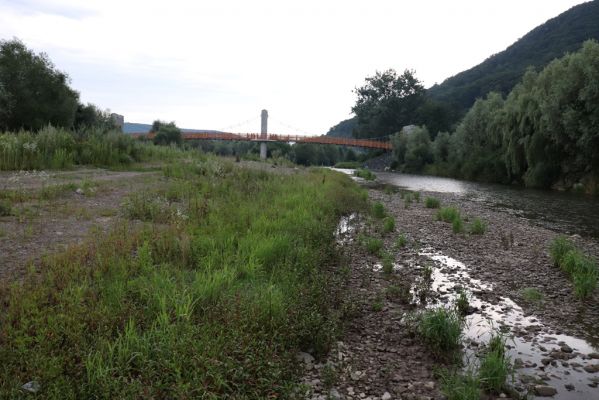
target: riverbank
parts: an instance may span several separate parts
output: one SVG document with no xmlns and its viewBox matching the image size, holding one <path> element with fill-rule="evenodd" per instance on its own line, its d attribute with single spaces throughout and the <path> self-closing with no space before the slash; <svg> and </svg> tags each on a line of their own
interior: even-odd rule
<svg viewBox="0 0 599 400">
<path fill-rule="evenodd" d="M 298 370 L 295 357 L 299 350 L 323 354 L 330 348 L 345 311 L 336 267 L 338 255 L 332 233 L 341 215 L 365 210 L 365 194 L 348 177 L 326 170 L 262 170 L 189 152 L 148 175 L 142 175 L 124 189 L 118 179 L 77 186 L 56 186 L 57 192 L 48 199 L 38 196 L 50 187 L 20 189 L 17 196 L 6 196 L 8 212 L 1 219 L 6 224 L 32 226 L 28 239 L 47 233 L 44 225 L 57 225 L 56 219 L 70 220 L 69 212 L 53 213 L 48 220 L 45 208 L 19 221 L 20 211 L 38 200 L 51 209 L 59 201 L 87 208 L 95 201 L 113 200 L 110 222 L 101 229 L 90 229 L 84 238 L 64 242 L 67 249 L 38 258 L 26 272 L 0 282 L 0 358 L 4 366 L 0 374 L 0 398 L 24 398 L 33 394 L 48 399 L 91 398 L 289 398 L 295 394 Z M 98 224 L 94 210 L 90 210 L 92 224 Z"/>
<path fill-rule="evenodd" d="M 572 284 L 565 274 L 553 264 L 548 255 L 549 245 L 559 232 L 542 227 L 525 218 L 452 193 L 420 192 L 420 202 L 390 187 L 379 186 L 369 189 L 370 202 L 380 202 L 395 222 L 395 232 L 384 234 L 380 222 L 368 217 L 355 224 L 342 241 L 348 260 L 351 279 L 347 290 L 354 294 L 355 315 L 337 351 L 306 374 L 305 383 L 314 388 L 312 398 L 338 394 L 346 399 L 443 398 L 439 390 L 444 382 L 433 372 L 450 366 L 434 357 L 415 333 L 405 317 L 424 309 L 440 306 L 452 307 L 461 290 L 468 294 L 470 307 L 464 329 L 462 353 L 475 364 L 491 333 L 502 332 L 507 338 L 507 352 L 514 367 L 514 380 L 509 383 L 514 392 L 495 393 L 489 397 L 536 395 L 554 393 L 556 399 L 599 398 L 598 348 L 599 305 L 597 292 L 584 302 L 575 297 Z M 435 220 L 437 209 L 425 208 L 424 197 L 436 197 L 443 205 L 457 207 L 465 218 L 465 233 L 454 233 L 451 224 Z M 382 238 L 383 250 L 393 256 L 393 273 L 385 273 L 382 266 L 383 260 L 365 250 L 364 237 Z M 596 240 L 575 235 L 570 238 L 589 255 L 599 258 L 599 245 Z M 425 304 L 419 299 L 418 286 L 427 267 L 432 267 L 432 280 Z M 477 217 L 487 224 L 483 235 L 467 234 L 468 226 Z M 328 373 L 327 360 L 336 372 L 334 384 L 326 383 Z M 399 287 L 410 287 L 409 298 L 393 295 Z M 399 236 L 405 237 L 405 247 L 397 246 Z"/>
</svg>

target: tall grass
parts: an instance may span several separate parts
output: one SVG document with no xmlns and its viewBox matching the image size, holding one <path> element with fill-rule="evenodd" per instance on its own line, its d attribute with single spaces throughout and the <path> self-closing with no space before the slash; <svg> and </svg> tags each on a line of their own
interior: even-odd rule
<svg viewBox="0 0 599 400">
<path fill-rule="evenodd" d="M 579 250 L 573 243 L 563 236 L 559 236 L 550 244 L 550 255 L 555 265 L 559 266 L 564 272 L 566 272 L 573 282 L 575 295 L 579 298 L 583 299 L 589 297 L 596 288 L 599 275 L 599 271 L 596 261 Z"/>
<path fill-rule="evenodd" d="M 40 399 L 102 398 L 136 399 L 141 398 L 290 398 L 296 371 L 295 352 L 310 349 L 319 354 L 327 350 L 335 338 L 340 314 L 334 269 L 325 268 L 337 261 L 333 232 L 340 216 L 367 208 L 361 190 L 342 174 L 321 170 L 286 176 L 244 169 L 212 161 L 179 163 L 169 170 L 168 182 L 174 184 L 172 198 L 189 218 L 156 222 L 152 213 L 145 215 L 146 224 L 123 223 L 105 235 L 96 236 L 44 261 L 43 266 L 20 284 L 0 286 L 0 361 L 0 398 L 20 398 L 23 383 L 34 380 L 41 384 Z"/>
<path fill-rule="evenodd" d="M 418 331 L 424 341 L 430 348 L 435 355 L 446 357 L 460 348 L 460 342 L 462 335 L 462 321 L 458 314 L 454 311 L 439 307 L 439 308 L 427 310 L 420 315 L 418 321 Z"/>
<path fill-rule="evenodd" d="M 439 208 L 440 206 L 440 200 L 436 198 L 432 197 L 426 197 L 425 200 L 425 207 L 428 208 Z"/>
<path fill-rule="evenodd" d="M 36 133 L 24 131 L 16 133 L 0 133 L 0 170 L 66 169 L 78 165 L 111 166 L 125 165 L 138 161 L 145 161 L 155 159 L 174 159 L 177 155 L 181 157 L 181 150 L 158 146 L 138 141 L 130 136 L 116 132 L 105 133 L 100 131 L 92 130 L 76 133 L 63 129 L 48 126 Z"/>
<path fill-rule="evenodd" d="M 442 221 L 452 223 L 455 219 L 460 218 L 460 213 L 458 209 L 454 207 L 444 207 L 440 209 L 439 209 L 436 214 L 436 218 L 438 221 Z"/>
</svg>

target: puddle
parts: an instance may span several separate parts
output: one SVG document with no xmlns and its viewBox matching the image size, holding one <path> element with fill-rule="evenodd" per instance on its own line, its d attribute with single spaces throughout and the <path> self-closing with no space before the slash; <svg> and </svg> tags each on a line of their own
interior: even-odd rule
<svg viewBox="0 0 599 400">
<path fill-rule="evenodd" d="M 476 364 L 476 353 L 479 347 L 487 342 L 493 332 L 500 331 L 507 336 L 508 353 L 516 369 L 512 385 L 523 394 L 536 384 L 553 386 L 559 392 L 552 398 L 559 399 L 599 399 L 599 353 L 585 340 L 567 335 L 559 334 L 543 324 L 533 315 L 526 315 L 520 306 L 508 297 L 497 297 L 497 301 L 493 302 L 484 300 L 493 289 L 493 285 L 473 278 L 469 275 L 467 266 L 457 260 L 435 252 L 431 248 L 418 253 L 434 262 L 431 278 L 431 289 L 434 295 L 427 302 L 427 308 L 441 304 L 452 305 L 461 290 L 467 293 L 470 305 L 474 312 L 466 317 L 465 339 L 465 359 L 472 364 Z M 592 372 L 593 365 L 597 365 L 597 372 Z M 417 290 L 413 294 L 416 301 Z M 592 371 L 587 373 L 586 368 Z"/>
<path fill-rule="evenodd" d="M 334 233 L 337 243 L 341 245 L 351 242 L 353 240 L 352 235 L 356 227 L 358 220 L 358 215 L 355 213 L 349 214 L 351 215 L 341 217 L 339 222 L 336 228 Z"/>
</svg>

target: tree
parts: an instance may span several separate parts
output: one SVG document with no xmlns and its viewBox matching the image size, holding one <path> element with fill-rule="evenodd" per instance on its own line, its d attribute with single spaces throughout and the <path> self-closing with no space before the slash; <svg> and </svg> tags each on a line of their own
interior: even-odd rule
<svg viewBox="0 0 599 400">
<path fill-rule="evenodd" d="M 75 129 L 83 129 L 93 127 L 101 129 L 103 131 L 109 131 L 117 128 L 115 122 L 109 112 L 100 110 L 97 106 L 88 103 L 87 105 L 79 104 L 76 111 L 75 116 L 74 125 Z"/>
<path fill-rule="evenodd" d="M 416 121 L 418 108 L 424 103 L 425 90 L 423 85 L 415 76 L 414 71 L 406 70 L 400 76 L 393 68 L 381 73 L 377 71 L 374 76 L 366 78 L 366 84 L 354 90 L 357 95 L 356 103 L 352 109 L 357 118 L 357 126 L 354 131 L 354 135 L 358 137 L 373 137 L 390 135 L 401 130 L 403 126 L 408 125 Z"/>
<path fill-rule="evenodd" d="M 179 145 L 182 143 L 182 136 L 181 131 L 173 121 L 168 123 L 161 121 L 157 120 L 153 121 L 152 130 L 155 134 L 153 141 L 155 145 L 169 145 L 173 143 Z"/>
<path fill-rule="evenodd" d="M 0 41 L 0 103 L 2 111 L 0 113 L 0 129 L 15 131 L 21 129 L 37 130 L 49 124 L 59 127 L 72 128 L 79 97 L 78 93 L 69 87 L 69 78 L 65 73 L 58 71 L 44 53 L 36 54 L 30 50 L 18 39 Z"/>
</svg>

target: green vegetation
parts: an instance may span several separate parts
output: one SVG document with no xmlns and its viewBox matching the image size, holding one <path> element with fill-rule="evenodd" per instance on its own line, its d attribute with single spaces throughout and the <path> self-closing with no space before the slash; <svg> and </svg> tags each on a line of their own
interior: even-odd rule
<svg viewBox="0 0 599 400">
<path fill-rule="evenodd" d="M 452 222 L 452 229 L 454 233 L 459 234 L 457 233 L 462 233 L 464 230 L 462 218 L 459 214 Z"/>
<path fill-rule="evenodd" d="M 404 194 L 404 208 L 409 208 L 409 207 L 413 202 L 413 197 L 411 192 Z"/>
<path fill-rule="evenodd" d="M 339 162 L 334 165 L 335 168 L 344 169 L 357 169 L 361 168 L 363 163 L 362 163 L 358 161 L 341 161 L 343 162 Z"/>
<path fill-rule="evenodd" d="M 389 300 L 393 301 L 397 301 L 403 304 L 409 304 L 412 298 L 410 291 L 410 286 L 407 282 L 400 281 L 395 284 L 389 285 L 386 290 L 386 295 Z"/>
<path fill-rule="evenodd" d="M 477 235 L 481 235 L 485 233 L 486 231 L 487 225 L 484 221 L 477 217 L 471 222 L 470 229 L 469 229 L 471 234 Z"/>
<path fill-rule="evenodd" d="M 395 229 L 395 220 L 393 217 L 389 216 L 385 218 L 383 224 L 383 232 L 385 233 L 389 233 L 394 231 Z"/>
<path fill-rule="evenodd" d="M 481 396 L 480 382 L 475 372 L 469 370 L 462 373 L 454 372 L 443 372 L 440 374 L 441 382 L 441 391 L 447 398 L 447 400 L 479 400 Z"/>
<path fill-rule="evenodd" d="M 379 255 L 381 250 L 383 247 L 383 241 L 380 239 L 369 237 L 365 239 L 365 244 L 367 251 L 371 254 L 375 255 Z"/>
<path fill-rule="evenodd" d="M 389 253 L 385 253 L 382 257 L 382 269 L 383 273 L 387 275 L 391 275 L 393 273 L 394 267 L 393 258 Z"/>
<path fill-rule="evenodd" d="M 425 200 L 425 207 L 428 208 L 439 208 L 440 206 L 440 200 L 436 198 L 432 197 L 426 197 Z"/>
<path fill-rule="evenodd" d="M 385 217 L 386 215 L 385 208 L 384 210 L 384 205 L 380 202 L 375 202 L 372 206 L 372 213 L 375 218 L 381 219 Z"/>
<path fill-rule="evenodd" d="M 153 139 L 154 144 L 159 145 L 169 145 L 173 144 L 177 145 L 181 145 L 183 140 L 181 130 L 176 126 L 175 122 L 169 122 L 169 123 L 157 120 L 152 123 L 152 132 L 156 134 Z"/>
<path fill-rule="evenodd" d="M 457 118 L 470 108 L 476 99 L 491 91 L 499 91 L 505 95 L 516 85 L 528 68 L 534 67 L 537 71 L 553 60 L 563 56 L 567 53 L 575 52 L 586 39 L 593 38 L 599 40 L 599 28 L 596 22 L 599 18 L 599 5 L 595 2 L 588 2 L 575 6 L 556 17 L 551 19 L 529 32 L 505 50 L 491 56 L 478 65 L 449 78 L 440 84 L 432 86 L 427 93 L 436 100 L 450 105 L 456 112 Z"/>
<path fill-rule="evenodd" d="M 519 183 L 529 187 L 547 188 L 556 186 L 599 194 L 599 164 L 595 159 L 592 149 L 599 145 L 599 132 L 596 128 L 599 111 L 594 105 L 599 101 L 599 96 L 594 89 L 599 81 L 599 42 L 586 41 L 579 51 L 564 56 L 551 62 L 541 71 L 528 70 L 505 99 L 500 93 L 491 92 L 476 101 L 452 133 L 438 133 L 423 127 L 415 127 L 406 132 L 397 130 L 392 140 L 398 170 L 410 172 L 421 172 L 458 177 L 463 179 L 504 183 Z M 477 98 L 486 93 L 478 93 Z"/>
<path fill-rule="evenodd" d="M 418 325 L 417 329 L 422 338 L 436 356 L 446 356 L 460 348 L 460 342 L 462 335 L 462 320 L 454 311 L 448 310 L 442 307 L 437 308 L 424 311 L 418 318 Z"/>
<path fill-rule="evenodd" d="M 444 207 L 440 209 L 439 209 L 436 214 L 436 220 L 445 222 L 452 223 L 455 219 L 460 218 L 460 213 L 458 209 L 454 207 Z"/>
<path fill-rule="evenodd" d="M 509 358 L 505 353 L 505 340 L 501 335 L 497 334 L 490 339 L 484 355 L 480 362 L 478 377 L 483 390 L 498 394 L 505 386 L 507 378 L 511 371 L 511 366 Z"/>
<path fill-rule="evenodd" d="M 599 271 L 596 261 L 583 253 L 578 249 L 565 236 L 559 236 L 551 243 L 550 250 L 550 254 L 553 262 L 569 275 L 573 282 L 575 295 L 579 298 L 583 299 L 589 297 L 597 286 L 597 281 L 599 277 Z"/>
<path fill-rule="evenodd" d="M 405 234 L 402 233 L 397 237 L 395 245 L 397 246 L 395 247 L 401 248 L 405 247 L 407 243 L 407 239 L 405 235 Z"/>
<path fill-rule="evenodd" d="M 371 181 L 376 179 L 376 175 L 369 170 L 367 169 L 359 168 L 354 171 L 354 175 L 363 179 Z"/>
<path fill-rule="evenodd" d="M 543 294 L 540 290 L 536 288 L 529 287 L 521 290 L 521 294 L 525 301 L 532 303 L 540 303 L 543 299 L 544 298 Z"/>
<path fill-rule="evenodd" d="M 456 310 L 457 310 L 459 314 L 463 316 L 467 314 L 470 306 L 469 303 L 468 297 L 465 291 L 461 290 L 460 290 L 456 299 Z"/>
<path fill-rule="evenodd" d="M 317 356 L 324 353 L 334 341 L 343 308 L 337 290 L 337 268 L 327 268 L 338 261 L 332 233 L 340 216 L 367 209 L 361 190 L 344 175 L 321 169 L 288 176 L 241 168 L 232 163 L 186 156 L 164 170 L 164 179 L 175 214 L 164 220 L 161 214 L 140 212 L 142 205 L 131 206 L 131 219 L 141 215 L 148 223 L 124 222 L 105 234 L 96 233 L 86 241 L 48 258 L 20 284 L 0 287 L 0 355 L 3 365 L 0 375 L 0 398 L 22 398 L 21 384 L 33 380 L 41 384 L 40 399 L 103 398 L 135 399 L 140 398 L 289 398 L 297 377 L 296 352 L 312 348 Z M 164 189 L 150 190 L 140 198 L 163 197 Z"/>
</svg>

